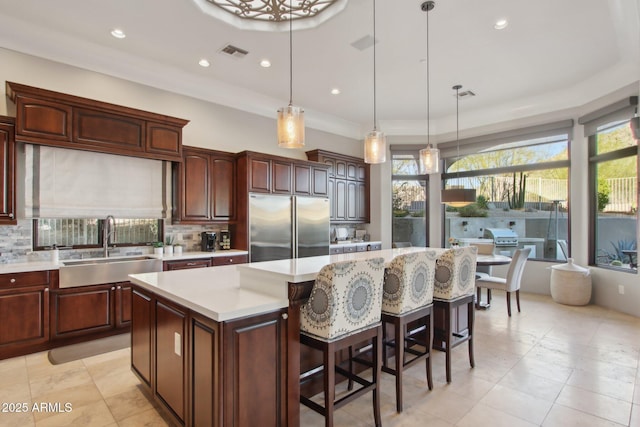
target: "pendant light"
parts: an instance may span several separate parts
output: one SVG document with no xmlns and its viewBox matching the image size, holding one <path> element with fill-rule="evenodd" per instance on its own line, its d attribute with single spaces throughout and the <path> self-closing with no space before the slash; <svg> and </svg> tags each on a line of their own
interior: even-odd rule
<svg viewBox="0 0 640 427">
<path fill-rule="evenodd" d="M 292 25 L 293 17 L 290 13 L 289 20 L 289 34 L 290 66 L 290 98 L 288 106 L 278 110 L 277 124 L 278 146 L 282 148 L 303 148 L 305 144 L 304 111 L 301 107 L 293 106 L 292 101 L 293 75 L 292 35 Z"/>
<path fill-rule="evenodd" d="M 441 203 L 454 207 L 463 207 L 473 203 L 476 201 L 476 189 L 466 189 L 462 186 L 459 186 L 441 190 Z M 457 154 L 457 159 L 459 159 L 459 90 L 463 87 L 460 85 L 456 85 L 452 87 L 456 92 L 456 132 Z"/>
<path fill-rule="evenodd" d="M 435 6 L 435 1 L 424 1 L 421 6 L 421 10 L 426 12 L 427 19 L 426 44 L 426 106 L 427 118 L 427 144 L 425 148 L 420 150 L 419 156 L 420 174 L 431 174 L 439 172 L 440 154 L 439 150 L 430 144 L 430 77 L 429 46 L 429 13 Z"/>
<path fill-rule="evenodd" d="M 383 132 L 377 130 L 376 97 L 376 0 L 373 0 L 373 125 L 373 129 L 366 137 L 364 143 L 364 159 L 365 163 L 373 164 L 384 163 L 386 160 L 386 138 Z"/>
</svg>

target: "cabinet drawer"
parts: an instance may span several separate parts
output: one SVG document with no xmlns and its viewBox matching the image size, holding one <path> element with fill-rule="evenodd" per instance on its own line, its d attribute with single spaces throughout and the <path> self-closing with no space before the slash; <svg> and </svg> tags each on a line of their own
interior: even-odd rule
<svg viewBox="0 0 640 427">
<path fill-rule="evenodd" d="M 373 251 L 377 251 L 382 249 L 382 247 L 381 243 L 372 243 L 371 245 L 370 243 L 370 248 L 369 250 Z"/>
<path fill-rule="evenodd" d="M 35 272 L 13 273 L 0 275 L 0 289 L 3 289 L 19 287 L 49 285 L 49 271 L 33 271 Z"/>
<path fill-rule="evenodd" d="M 344 253 L 344 248 L 342 247 L 330 247 L 330 254 L 340 254 Z"/>
<path fill-rule="evenodd" d="M 213 266 L 231 265 L 244 263 L 248 262 L 248 255 L 236 255 L 234 256 L 220 256 L 212 258 Z"/>
<path fill-rule="evenodd" d="M 205 259 L 194 259 L 178 261 L 168 261 L 164 262 L 163 269 L 165 271 L 179 270 L 183 269 L 200 268 L 204 268 L 212 266 L 210 257 Z"/>
<path fill-rule="evenodd" d="M 356 245 L 345 245 L 343 249 L 343 252 L 346 253 L 352 253 L 357 252 L 357 248 L 358 249 Z"/>
</svg>

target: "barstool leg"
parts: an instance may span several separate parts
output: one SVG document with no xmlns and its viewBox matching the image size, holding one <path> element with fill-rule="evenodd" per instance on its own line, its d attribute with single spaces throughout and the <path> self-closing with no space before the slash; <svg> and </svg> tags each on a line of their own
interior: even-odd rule
<svg viewBox="0 0 640 427">
<path fill-rule="evenodd" d="M 395 333 L 395 361 L 396 393 L 396 404 L 398 413 L 402 412 L 403 408 L 402 378 L 404 355 L 404 327 L 400 319 L 395 319 L 394 325 Z"/>
<path fill-rule="evenodd" d="M 474 338 L 474 331 L 475 313 L 472 302 L 470 302 L 467 307 L 468 314 L 469 332 L 469 338 L 468 345 L 470 364 L 473 369 L 475 367 L 474 352 L 474 348 L 473 344 Z"/>
<path fill-rule="evenodd" d="M 348 369 L 350 374 L 353 374 L 353 346 L 349 346 L 348 351 L 348 358 L 349 356 L 348 365 Z M 349 391 L 353 390 L 353 379 L 350 377 L 348 380 L 348 389 Z"/>
<path fill-rule="evenodd" d="M 433 329 L 433 324 L 432 313 L 426 317 L 428 324 L 426 330 L 426 341 L 425 345 L 427 354 L 426 363 L 426 369 L 427 381 L 429 390 L 433 390 L 432 369 L 432 360 L 431 356 Z"/>
<path fill-rule="evenodd" d="M 445 311 L 445 326 L 446 330 L 445 344 L 446 371 L 446 379 L 447 383 L 451 383 L 451 337 L 452 333 L 451 316 L 451 308 L 450 303 Z"/>
<path fill-rule="evenodd" d="M 373 380 L 375 384 L 373 391 L 374 419 L 376 427 L 381 427 L 380 400 L 381 363 L 382 341 L 382 331 L 380 326 L 377 334 L 373 341 L 373 361 L 374 365 L 372 371 Z"/>
<path fill-rule="evenodd" d="M 335 352 L 331 345 L 324 353 L 324 377 L 325 417 L 325 427 L 333 427 L 333 419 L 335 395 Z"/>
</svg>

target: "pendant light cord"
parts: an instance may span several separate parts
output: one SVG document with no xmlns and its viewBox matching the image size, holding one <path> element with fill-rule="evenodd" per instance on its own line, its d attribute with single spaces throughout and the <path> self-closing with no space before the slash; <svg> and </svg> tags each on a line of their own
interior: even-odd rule
<svg viewBox="0 0 640 427">
<path fill-rule="evenodd" d="M 429 80 L 430 72 L 429 45 L 429 12 L 427 9 L 426 16 L 427 23 L 426 42 L 426 87 L 427 103 L 426 107 L 427 117 L 427 148 L 431 148 L 430 141 L 430 78 Z"/>
<path fill-rule="evenodd" d="M 293 81 L 293 66 L 292 61 L 293 63 L 292 46 L 293 48 L 292 39 L 292 24 L 293 16 L 290 12 L 289 17 L 289 37 L 290 59 L 290 99 L 289 106 L 292 106 L 292 101 Z M 290 11 L 292 8 L 292 1 L 294 0 L 290 0 Z"/>
<path fill-rule="evenodd" d="M 376 90 L 376 0 L 373 0 L 373 87 L 373 119 L 374 131 L 378 130 L 377 129 L 377 114 L 376 107 L 377 103 Z"/>
</svg>

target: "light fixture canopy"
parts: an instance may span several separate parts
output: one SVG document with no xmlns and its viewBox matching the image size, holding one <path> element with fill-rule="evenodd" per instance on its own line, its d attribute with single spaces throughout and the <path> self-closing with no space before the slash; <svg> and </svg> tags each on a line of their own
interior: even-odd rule
<svg viewBox="0 0 640 427">
<path fill-rule="evenodd" d="M 292 39 L 292 20 L 290 16 L 289 25 L 290 77 L 290 94 L 289 105 L 278 110 L 277 123 L 278 146 L 282 148 L 296 149 L 305 147 L 304 111 L 302 108 L 294 106 L 292 102 L 293 82 L 293 57 L 292 50 L 293 46 Z M 293 2 L 290 0 L 290 4 Z"/>
<path fill-rule="evenodd" d="M 462 186 L 456 186 L 441 190 L 441 203 L 457 208 L 466 206 L 475 202 L 476 200 L 476 189 L 466 189 Z M 459 84 L 452 87 L 456 92 L 456 132 L 457 154 L 457 159 L 459 159 L 459 90 L 463 87 Z"/>
<path fill-rule="evenodd" d="M 373 0 L 373 125 L 373 129 L 366 137 L 364 143 L 364 162 L 370 164 L 375 164 L 384 163 L 386 160 L 386 138 L 383 132 L 382 132 L 377 129 L 376 92 L 376 0 Z"/>
<path fill-rule="evenodd" d="M 433 174 L 439 172 L 440 157 L 440 153 L 438 149 L 433 147 L 430 143 L 430 72 L 429 49 L 429 11 L 433 10 L 435 6 L 435 2 L 430 0 L 428 1 L 424 1 L 421 5 L 421 10 L 426 12 L 426 57 L 425 61 L 426 65 L 426 88 L 427 138 L 427 146 L 419 151 L 419 169 L 421 174 Z"/>
</svg>

